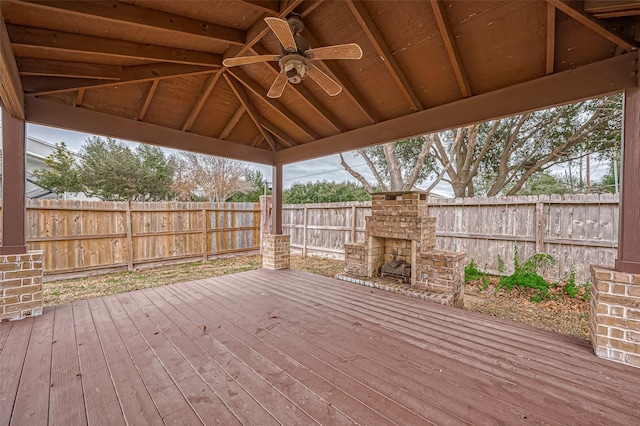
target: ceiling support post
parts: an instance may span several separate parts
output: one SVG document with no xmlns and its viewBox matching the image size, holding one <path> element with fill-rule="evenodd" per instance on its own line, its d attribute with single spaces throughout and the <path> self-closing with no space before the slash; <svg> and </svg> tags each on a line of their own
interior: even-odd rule
<svg viewBox="0 0 640 426">
<path fill-rule="evenodd" d="M 278 235 L 282 234 L 282 185 L 283 169 L 282 165 L 274 165 L 272 168 L 272 218 L 271 234 Z"/>
<path fill-rule="evenodd" d="M 8 109 L 2 103 L 2 217 L 2 244 L 0 248 L 0 255 L 21 254 L 26 253 L 25 225 L 26 205 L 25 194 L 26 164 L 25 120 L 12 117 Z"/>
<path fill-rule="evenodd" d="M 616 261 L 616 270 L 628 273 L 640 274 L 640 220 L 640 199 L 637 194 L 640 187 L 640 88 L 636 87 L 625 90 L 623 109 L 622 165 L 621 170 L 622 177 L 621 182 L 618 249 L 618 257 Z"/>
</svg>

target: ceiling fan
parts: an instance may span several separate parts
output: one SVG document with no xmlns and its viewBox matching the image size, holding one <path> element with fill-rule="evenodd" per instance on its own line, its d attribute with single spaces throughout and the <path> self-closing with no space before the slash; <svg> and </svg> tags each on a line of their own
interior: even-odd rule
<svg viewBox="0 0 640 426">
<path fill-rule="evenodd" d="M 266 96 L 272 98 L 277 98 L 281 96 L 287 83 L 298 84 L 308 76 L 313 80 L 330 96 L 337 96 L 343 88 L 325 73 L 313 64 L 313 60 L 348 59 L 361 59 L 362 51 L 359 45 L 354 43 L 322 47 L 311 49 L 307 40 L 299 34 L 305 28 L 300 16 L 292 15 L 288 20 L 272 17 L 264 18 L 267 24 L 275 34 L 281 45 L 282 55 L 265 55 L 228 58 L 223 61 L 223 65 L 227 67 L 273 61 L 279 61 L 281 71 L 276 78 Z"/>
</svg>

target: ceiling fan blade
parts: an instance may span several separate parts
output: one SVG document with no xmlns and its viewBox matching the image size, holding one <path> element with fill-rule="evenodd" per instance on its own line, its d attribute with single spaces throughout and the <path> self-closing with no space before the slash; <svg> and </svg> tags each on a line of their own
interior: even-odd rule
<svg viewBox="0 0 640 426">
<path fill-rule="evenodd" d="M 223 65 L 226 67 L 231 67 L 241 65 L 245 65 L 250 64 L 267 62 L 272 61 L 278 61 L 281 57 L 278 55 L 261 55 L 257 56 L 245 56 L 241 57 L 229 58 L 223 60 Z"/>
<path fill-rule="evenodd" d="M 336 96 L 342 91 L 342 87 L 338 84 L 330 77 L 318 68 L 313 65 L 307 70 L 307 75 L 317 83 L 328 95 L 332 96 Z"/>
<path fill-rule="evenodd" d="M 283 19 L 272 17 L 268 17 L 264 20 L 274 33 L 286 51 L 295 52 L 297 48 L 295 41 L 294 36 L 291 30 L 287 21 Z"/>
<path fill-rule="evenodd" d="M 307 50 L 306 54 L 313 59 L 323 60 L 328 59 L 359 59 L 362 57 L 363 53 L 359 45 L 354 43 L 346 44 L 322 47 Z"/>
<path fill-rule="evenodd" d="M 287 76 L 284 72 L 280 72 L 274 81 L 272 85 L 267 94 L 268 98 L 279 98 L 282 94 L 288 80 Z"/>
</svg>

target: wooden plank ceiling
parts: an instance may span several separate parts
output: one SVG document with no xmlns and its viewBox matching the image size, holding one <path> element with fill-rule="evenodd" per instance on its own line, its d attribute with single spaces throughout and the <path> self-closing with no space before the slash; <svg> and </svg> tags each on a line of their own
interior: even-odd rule
<svg viewBox="0 0 640 426">
<path fill-rule="evenodd" d="M 24 92 L 26 121 L 270 164 L 283 164 L 480 120 L 620 90 L 637 85 L 635 53 L 639 10 L 632 1 L 399 1 L 155 1 L 32 1 L 2 0 L 1 9 L 12 52 L 2 51 L 2 101 L 8 106 Z M 223 58 L 261 54 L 280 54 L 280 44 L 265 22 L 264 17 L 287 17 L 293 12 L 301 15 L 306 26 L 302 34 L 314 47 L 357 42 L 364 52 L 361 60 L 314 61 L 344 89 L 332 98 L 309 78 L 296 85 L 288 84 L 279 100 L 265 96 L 280 69 L 277 62 L 264 63 L 227 68 L 222 65 Z M 19 82 L 10 70 L 16 64 Z"/>
</svg>

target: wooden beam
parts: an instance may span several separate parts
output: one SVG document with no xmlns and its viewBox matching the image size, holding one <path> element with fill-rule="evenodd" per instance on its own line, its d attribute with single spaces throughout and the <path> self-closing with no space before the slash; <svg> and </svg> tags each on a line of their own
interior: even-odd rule
<svg viewBox="0 0 640 426">
<path fill-rule="evenodd" d="M 364 97 L 357 89 L 345 74 L 341 70 L 335 60 L 321 63 L 324 65 L 324 71 L 343 88 L 341 95 L 347 96 L 358 110 L 365 116 L 370 123 L 375 123 L 381 121 L 377 115 L 370 107 L 367 103 Z M 323 46 L 309 29 L 305 28 L 303 32 L 305 37 L 309 42 L 312 48 Z"/>
<path fill-rule="evenodd" d="M 81 89 L 102 88 L 127 84 L 136 84 L 165 79 L 186 76 L 216 73 L 217 69 L 197 66 L 176 64 L 159 63 L 139 66 L 124 67 L 119 80 L 115 81 L 109 80 L 86 79 L 55 77 L 39 77 L 27 76 L 23 77 L 24 89 L 27 94 L 35 96 L 40 95 L 73 91 Z"/>
<path fill-rule="evenodd" d="M 10 0 L 4 0 L 9 2 L 26 4 L 28 7 L 60 12 L 71 16 L 129 26 L 137 31 L 150 29 L 169 33 L 178 36 L 185 33 L 194 36 L 200 37 L 206 40 L 215 40 L 236 45 L 242 45 L 245 40 L 246 34 L 241 30 L 166 12 L 117 1 L 39 1 L 30 0 L 26 2 Z"/>
<path fill-rule="evenodd" d="M 156 91 L 160 80 L 154 80 L 149 86 L 146 93 L 145 100 L 141 109 L 137 116 L 137 120 L 142 121 L 146 115 L 151 102 Z"/>
<path fill-rule="evenodd" d="M 27 76 L 50 77 L 83 78 L 91 79 L 120 80 L 122 73 L 122 67 L 120 66 L 63 61 L 31 58 L 17 58 L 16 61 L 20 75 Z"/>
<path fill-rule="evenodd" d="M 422 105 L 406 77 L 401 68 L 397 63 L 392 53 L 367 11 L 363 3 L 360 1 L 347 0 L 346 2 L 357 21 L 385 65 L 393 79 L 412 109 L 415 111 L 419 111 L 423 109 Z"/>
<path fill-rule="evenodd" d="M 622 167 L 619 220 L 618 255 L 616 262 L 616 270 L 629 273 L 640 274 L 640 231 L 640 199 L 637 194 L 640 186 L 640 119 L 640 87 L 627 89 L 624 94 L 623 123 L 624 128 L 623 132 Z"/>
<path fill-rule="evenodd" d="M 584 9 L 586 13 L 592 13 L 592 14 L 608 12 L 614 12 L 634 10 L 640 9 L 640 2 L 637 0 L 584 0 Z"/>
<path fill-rule="evenodd" d="M 85 55 L 98 55 L 146 61 L 157 61 L 174 63 L 215 67 L 221 66 L 221 56 L 212 53 L 175 48 L 93 36 L 15 25 L 7 25 L 12 45 L 27 47 L 33 50 L 74 52 Z"/>
<path fill-rule="evenodd" d="M 556 10 L 554 6 L 548 3 L 547 4 L 547 17 L 546 40 L 546 74 L 548 75 L 553 73 L 555 69 L 555 27 L 556 21 L 555 12 Z"/>
<path fill-rule="evenodd" d="M 270 122 L 264 120 L 260 123 L 266 130 L 272 134 L 281 141 L 282 145 L 287 147 L 291 147 L 299 144 L 292 142 L 292 138 L 287 135 Z"/>
<path fill-rule="evenodd" d="M 324 1 L 325 0 L 315 0 L 315 2 L 314 2 L 303 11 L 302 10 L 301 17 L 304 19 L 320 6 Z"/>
<path fill-rule="evenodd" d="M 278 1 L 274 0 L 269 1 L 251 0 L 235 0 L 242 4 L 260 12 L 269 16 L 277 16 L 279 12 Z"/>
<path fill-rule="evenodd" d="M 337 117 L 327 108 L 307 89 L 301 84 L 294 85 L 292 84 L 288 84 L 289 88 L 302 98 L 308 108 L 313 111 L 331 127 L 338 132 L 345 132 L 347 129 Z M 279 65 L 274 62 L 264 63 L 275 77 L 281 72 Z M 252 50 L 257 54 L 262 55 L 270 53 L 263 46 L 256 44 Z"/>
<path fill-rule="evenodd" d="M 176 149 L 264 164 L 273 164 L 273 152 L 267 150 L 250 147 L 239 143 L 234 143 L 152 124 L 80 108 L 76 108 L 58 103 L 30 97 L 25 100 L 27 122 L 99 135 L 151 144 Z"/>
<path fill-rule="evenodd" d="M 566 0 L 547 0 L 547 2 L 596 33 L 620 47 L 629 52 L 637 50 L 638 48 L 632 40 L 629 40 L 621 34 L 616 31 L 607 29 L 601 22 L 587 14 L 578 6 L 583 3 L 570 2 Z"/>
<path fill-rule="evenodd" d="M 244 89 L 237 81 L 230 77 L 225 72 L 224 77 L 225 79 L 240 102 L 251 119 L 254 123 L 256 127 L 265 139 L 271 148 L 271 149 L 275 151 L 276 147 L 275 141 L 270 133 L 266 131 L 262 124 L 264 120 L 250 102 Z"/>
<path fill-rule="evenodd" d="M 275 99 L 268 98 L 266 95 L 267 90 L 263 88 L 257 83 L 244 71 L 239 68 L 228 69 L 228 72 L 245 86 L 248 90 L 261 99 L 273 110 L 278 113 L 307 136 L 311 141 L 319 138 L 318 134 L 279 101 Z"/>
<path fill-rule="evenodd" d="M 215 86 L 222 74 L 222 70 L 210 75 L 204 84 L 199 96 L 197 100 L 184 123 L 182 127 L 182 131 L 189 131 L 200 113 L 204 105 Z"/>
<path fill-rule="evenodd" d="M 26 175 L 25 160 L 26 147 L 25 134 L 25 123 L 23 119 L 13 117 L 9 109 L 5 107 L 4 103 L 0 102 L 2 113 L 2 149 L 2 189 L 3 199 L 1 216 L 2 220 L 0 253 L 1 255 L 26 253 L 25 224 L 26 211 L 25 188 Z"/>
<path fill-rule="evenodd" d="M 431 5 L 446 49 L 456 77 L 461 93 L 464 98 L 471 96 L 472 93 L 469 84 L 467 76 L 459 50 L 451 27 L 442 3 L 438 0 L 430 0 Z"/>
<path fill-rule="evenodd" d="M 272 168 L 272 194 L 271 199 L 272 203 L 271 220 L 272 220 L 271 227 L 271 233 L 275 235 L 282 235 L 282 201 L 283 179 L 283 169 L 281 165 L 274 165 Z"/>
<path fill-rule="evenodd" d="M 9 112 L 11 116 L 24 120 L 24 92 L 8 34 L 1 12 L 0 14 L 0 99 L 5 107 Z"/>
<path fill-rule="evenodd" d="M 74 102 L 74 106 L 82 106 L 85 93 L 85 90 L 83 89 L 79 89 Z"/>
<path fill-rule="evenodd" d="M 276 164 L 286 164 L 315 158 L 419 135 L 426 134 L 530 111 L 604 95 L 638 86 L 638 53 L 628 53 L 619 56 L 518 84 L 404 116 L 312 142 L 300 146 L 279 151 L 276 155 Z"/>
<path fill-rule="evenodd" d="M 240 105 L 240 106 L 233 115 L 220 134 L 219 139 L 224 140 L 228 137 L 235 127 L 245 112 L 244 106 Z"/>
</svg>

